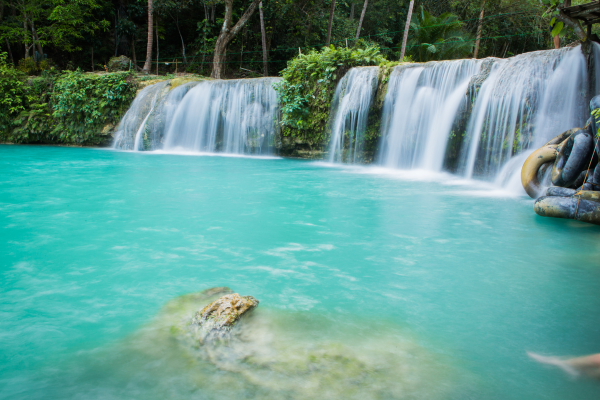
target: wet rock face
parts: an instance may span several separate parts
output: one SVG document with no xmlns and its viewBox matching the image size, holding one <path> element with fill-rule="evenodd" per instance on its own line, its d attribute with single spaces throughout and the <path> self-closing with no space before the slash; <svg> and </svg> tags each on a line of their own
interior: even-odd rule
<svg viewBox="0 0 600 400">
<path fill-rule="evenodd" d="M 480 72 L 472 77 L 469 83 L 467 91 L 467 95 L 474 98 L 477 94 L 482 85 L 490 75 L 493 66 L 496 61 L 501 59 L 490 57 L 483 60 L 480 68 Z"/>
<path fill-rule="evenodd" d="M 202 343 L 209 341 L 228 339 L 230 338 L 232 329 L 242 317 L 258 306 L 259 302 L 253 296 L 241 296 L 236 293 L 223 296 L 206 306 L 200 311 L 196 313 L 190 324 L 192 329 L 193 336 Z"/>
</svg>

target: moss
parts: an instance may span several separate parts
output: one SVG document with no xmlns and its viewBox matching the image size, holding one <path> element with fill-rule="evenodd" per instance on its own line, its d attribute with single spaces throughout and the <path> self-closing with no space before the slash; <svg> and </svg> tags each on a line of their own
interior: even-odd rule
<svg viewBox="0 0 600 400">
<path fill-rule="evenodd" d="M 204 80 L 206 80 L 206 78 L 198 76 L 187 76 L 185 77 L 179 77 L 175 78 L 170 81 L 170 88 L 171 90 L 179 86 L 192 82 L 196 82 Z"/>
</svg>

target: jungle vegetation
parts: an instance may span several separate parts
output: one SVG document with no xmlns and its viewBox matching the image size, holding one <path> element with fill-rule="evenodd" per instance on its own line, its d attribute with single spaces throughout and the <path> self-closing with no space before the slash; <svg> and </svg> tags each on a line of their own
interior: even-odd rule
<svg viewBox="0 0 600 400">
<path fill-rule="evenodd" d="M 253 77 L 267 75 L 285 78 L 276 87 L 280 97 L 282 135 L 310 146 L 322 146 L 327 140 L 327 121 L 335 86 L 347 70 L 355 66 L 376 65 L 380 67 L 378 98 L 370 115 L 376 115 L 381 105 L 390 71 L 401 61 L 421 62 L 460 58 L 507 57 L 525 52 L 553 48 L 559 35 L 564 46 L 582 37 L 566 22 L 559 25 L 558 0 L 413 0 L 411 19 L 407 26 L 409 0 L 0 0 L 0 142 L 21 143 L 54 143 L 76 145 L 104 145 L 110 143 L 114 128 L 131 103 L 143 80 L 158 78 L 149 74 L 159 74 L 167 78 L 183 72 L 218 78 Z M 378 133 L 378 118 L 370 118 L 367 144 L 374 147 Z M 404 33 L 408 38 L 404 58 L 400 60 Z M 119 62 L 110 59 L 120 55 Z"/>
<path fill-rule="evenodd" d="M 278 75 L 295 56 L 330 45 L 352 49 L 359 41 L 369 46 L 377 46 L 382 56 L 391 61 L 398 61 L 410 0 L 101 0 L 0 0 L 0 47 L 7 55 L 7 61 L 29 75 L 38 75 L 49 68 L 90 71 L 105 70 L 110 57 L 124 55 L 132 59 L 132 68 L 152 73 L 190 72 L 217 77 L 235 77 L 261 75 L 268 70 L 269 75 Z M 408 37 L 407 58 L 418 61 L 472 57 L 479 37 L 478 57 L 503 57 L 553 47 L 550 23 L 552 16 L 546 12 L 552 2 L 548 0 L 415 0 Z M 565 31 L 564 44 L 577 37 Z"/>
</svg>

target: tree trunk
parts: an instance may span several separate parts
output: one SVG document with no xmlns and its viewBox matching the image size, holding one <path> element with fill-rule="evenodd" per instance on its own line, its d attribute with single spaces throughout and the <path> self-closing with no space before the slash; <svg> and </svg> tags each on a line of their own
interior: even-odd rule
<svg viewBox="0 0 600 400">
<path fill-rule="evenodd" d="M 132 62 L 134 66 L 134 71 L 138 71 L 139 72 L 144 71 L 137 65 L 137 61 L 135 47 L 135 38 L 132 38 L 131 43 L 132 61 Z"/>
<path fill-rule="evenodd" d="M 40 55 L 40 59 L 42 58 L 43 54 L 43 50 L 40 42 L 34 25 L 33 20 L 28 17 L 27 16 L 27 21 L 28 21 L 31 28 L 33 43 L 37 48 L 37 50 Z M 38 60 L 36 59 L 36 61 L 40 61 Z"/>
<path fill-rule="evenodd" d="M 484 14 L 485 0 L 483 0 L 481 7 L 478 26 L 476 38 L 476 42 L 474 52 L 474 58 L 477 59 L 480 46 L 481 35 L 482 31 L 483 20 Z"/>
<path fill-rule="evenodd" d="M 24 45 L 25 51 L 24 58 L 28 58 L 29 56 L 29 48 L 30 48 L 27 43 L 27 40 L 24 40 Z M 27 25 L 27 21 L 25 20 L 23 21 L 24 35 L 24 39 L 27 37 L 28 33 Z"/>
<path fill-rule="evenodd" d="M 215 48 L 213 60 L 213 69 L 211 75 L 212 78 L 221 79 L 224 70 L 227 46 L 248 21 L 258 6 L 259 0 L 253 0 L 251 4 L 244 13 L 237 23 L 232 28 L 233 4 L 233 0 L 224 0 L 225 5 L 226 7 L 224 20 L 222 28 L 218 38 L 215 44 Z"/>
<path fill-rule="evenodd" d="M 153 37 L 153 0 L 148 0 L 148 26 L 147 45 L 147 49 L 146 60 L 143 69 L 143 73 L 149 73 L 150 71 L 152 59 Z"/>
<path fill-rule="evenodd" d="M 156 20 L 156 32 L 157 50 L 157 56 L 156 61 L 157 59 L 156 66 L 156 75 L 159 75 L 159 44 L 158 27 L 158 23 Z"/>
<path fill-rule="evenodd" d="M 34 26 L 33 21 L 31 23 L 32 28 L 32 32 L 34 40 L 35 40 L 37 49 L 40 55 L 40 59 L 42 58 L 44 53 L 38 36 Z"/>
<path fill-rule="evenodd" d="M 265 77 L 268 76 L 268 56 L 267 51 L 266 34 L 264 20 L 263 12 L 262 1 L 260 1 L 259 6 L 260 21 L 261 29 L 262 40 L 263 60 L 263 74 Z"/>
<path fill-rule="evenodd" d="M 362 12 L 360 18 L 358 27 L 356 35 L 356 40 L 358 40 L 360 36 L 361 28 L 362 30 L 362 25 L 366 11 L 368 4 L 368 0 L 365 0 Z M 413 0 L 411 0 L 412 3 Z"/>
<path fill-rule="evenodd" d="M 334 14 L 336 2 L 336 0 L 331 0 L 331 4 L 329 21 L 327 35 L 326 46 L 328 47 L 330 46 L 331 38 L 332 27 Z"/>
<path fill-rule="evenodd" d="M 561 8 L 558 8 L 559 14 L 556 18 L 559 21 L 563 22 L 567 26 L 571 27 L 580 40 L 584 43 L 587 39 L 587 34 L 581 26 L 578 20 L 571 18 L 564 13 Z"/>
<path fill-rule="evenodd" d="M 6 44 L 8 49 L 8 53 L 10 58 L 13 65 L 15 65 L 15 62 L 12 53 L 9 41 L 8 42 L 8 38 L 5 37 Z"/>
<path fill-rule="evenodd" d="M 409 7 L 405 28 L 402 45 L 400 59 L 401 63 L 404 59 L 406 47 L 408 36 L 412 14 L 414 4 L 414 0 L 411 0 Z"/>
<path fill-rule="evenodd" d="M 354 19 L 355 4 L 353 1 L 351 4 L 349 19 L 350 21 Z"/>
<path fill-rule="evenodd" d="M 178 24 L 177 23 L 177 28 L 181 39 L 182 47 L 182 51 L 183 61 L 184 65 L 187 65 L 187 61 L 185 51 L 185 45 L 184 40 L 180 31 Z"/>
<path fill-rule="evenodd" d="M 91 46 L 91 62 L 92 72 L 94 72 L 94 46 Z"/>
</svg>

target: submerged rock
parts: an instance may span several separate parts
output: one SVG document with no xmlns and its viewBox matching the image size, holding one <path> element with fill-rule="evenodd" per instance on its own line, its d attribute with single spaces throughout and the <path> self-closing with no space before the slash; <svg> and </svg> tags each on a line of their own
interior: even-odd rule
<svg viewBox="0 0 600 400">
<path fill-rule="evenodd" d="M 193 335 L 201 344 L 210 341 L 230 338 L 230 333 L 232 329 L 242 317 L 258 306 L 259 302 L 253 296 L 241 296 L 236 293 L 223 296 L 211 303 L 200 311 L 196 313 L 190 324 Z"/>
</svg>

